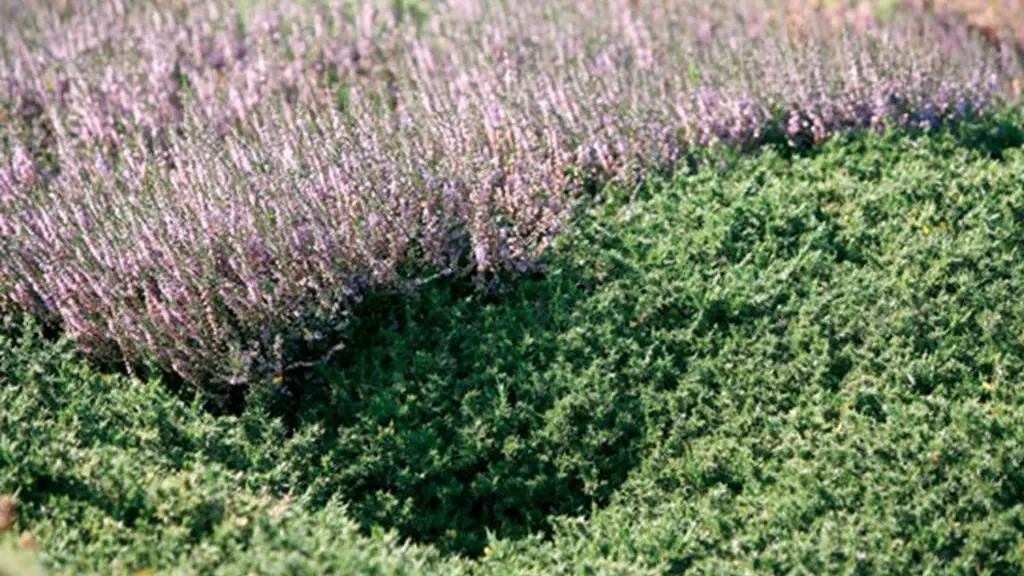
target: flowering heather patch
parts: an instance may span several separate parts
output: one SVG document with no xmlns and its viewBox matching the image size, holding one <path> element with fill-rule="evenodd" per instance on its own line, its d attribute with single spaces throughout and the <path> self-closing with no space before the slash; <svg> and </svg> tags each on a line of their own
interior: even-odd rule
<svg viewBox="0 0 1024 576">
<path fill-rule="evenodd" d="M 483 283 L 498 274 L 531 270 L 560 231 L 588 183 L 627 182 L 670 168 L 693 149 L 713 145 L 746 146 L 781 137 L 798 146 L 822 141 L 841 130 L 892 126 L 924 130 L 977 115 L 995 98 L 1003 75 L 997 59 L 964 30 L 915 19 L 838 29 L 824 21 L 809 21 L 796 37 L 772 18 L 775 3 L 637 0 L 513 3 L 483 0 L 450 0 L 413 19 L 406 12 L 333 0 L 307 8 L 308 2 L 283 2 L 242 15 L 218 2 L 162 3 L 93 2 L 65 12 L 40 10 L 11 20 L 34 23 L 5 33 L 0 74 L 6 121 L 0 176 L 0 299 L 60 324 L 84 349 L 103 357 L 155 363 L 209 388 L 272 378 L 295 363 L 332 349 L 332 339 L 367 290 L 402 289 L 439 275 L 473 275 Z"/>
</svg>

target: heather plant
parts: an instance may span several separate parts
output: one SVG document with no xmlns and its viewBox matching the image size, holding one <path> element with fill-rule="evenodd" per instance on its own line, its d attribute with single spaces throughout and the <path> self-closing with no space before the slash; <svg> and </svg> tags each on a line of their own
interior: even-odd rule
<svg viewBox="0 0 1024 576">
<path fill-rule="evenodd" d="M 350 347 L 276 391 L 259 387 L 230 415 L 214 415 L 161 381 L 107 373 L 82 358 L 70 341 L 42 337 L 32 320 L 0 326 L 0 496 L 17 493 L 20 504 L 9 535 L 34 534 L 37 556 L 53 574 L 226 574 L 278 573 L 491 574 L 1012 573 L 1019 573 L 1024 473 L 1023 317 L 1017 296 L 1024 288 L 1024 194 L 1020 112 L 935 134 L 842 137 L 803 151 L 775 143 L 753 155 L 713 153 L 707 165 L 685 168 L 636 188 L 609 188 L 599 204 L 581 211 L 545 257 L 548 269 L 485 295 L 452 278 L 432 282 L 410 296 L 369 296 L 346 334 Z"/>
<path fill-rule="evenodd" d="M 419 18 L 399 18 L 395 8 L 327 1 L 308 11 L 290 2 L 240 13 L 210 1 L 178 7 L 105 1 L 61 14 L 40 10 L 28 32 L 5 35 L 3 78 L 12 121 L 4 141 L 0 195 L 0 293 L 6 304 L 59 325 L 86 351 L 137 367 L 150 363 L 209 389 L 278 378 L 287 370 L 339 349 L 338 334 L 367 292 L 411 289 L 436 276 L 474 276 L 479 285 L 534 269 L 586 191 L 607 182 L 631 186 L 708 146 L 750 147 L 770 140 L 801 148 L 848 129 L 929 129 L 975 117 L 997 97 L 1008 76 L 997 57 L 963 30 L 914 19 L 842 30 L 809 22 L 798 38 L 759 14 L 772 3 L 724 3 L 701 9 L 693 2 L 547 2 L 522 5 L 468 0 L 441 3 Z"/>
<path fill-rule="evenodd" d="M 18 113 L 38 122 L 51 123 L 46 111 L 57 111 L 79 139 L 116 146 L 124 130 L 138 129 L 157 134 L 181 122 L 186 110 L 194 113 L 205 123 L 224 131 L 249 117 L 255 105 L 270 94 L 291 103 L 333 100 L 347 83 L 379 81 L 378 68 L 416 28 L 417 19 L 407 15 L 421 13 L 402 4 L 391 6 L 384 2 L 264 3 L 240 13 L 232 2 L 211 1 L 172 3 L 111 1 L 79 3 L 69 12 L 43 6 L 14 21 L 4 38 L 5 65 L 0 70 L 8 100 Z"/>
</svg>

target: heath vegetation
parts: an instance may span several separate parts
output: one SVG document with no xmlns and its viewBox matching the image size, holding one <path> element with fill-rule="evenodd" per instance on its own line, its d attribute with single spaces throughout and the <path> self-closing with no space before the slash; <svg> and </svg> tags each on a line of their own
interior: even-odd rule
<svg viewBox="0 0 1024 576">
<path fill-rule="evenodd" d="M 1009 574 L 1024 570 L 1024 399 L 1017 387 L 1024 365 L 1024 318 L 1016 302 L 1024 287 L 1024 163 L 1018 49 L 1012 2 L 991 27 L 971 2 L 799 2 L 758 0 L 392 1 L 65 0 L 0 4 L 0 574 L 47 569 L 66 573 L 344 574 L 947 573 Z"/>
</svg>

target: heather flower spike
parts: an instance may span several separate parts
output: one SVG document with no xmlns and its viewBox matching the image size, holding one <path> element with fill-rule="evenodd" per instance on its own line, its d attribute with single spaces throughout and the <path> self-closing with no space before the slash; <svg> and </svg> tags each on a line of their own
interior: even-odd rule
<svg viewBox="0 0 1024 576">
<path fill-rule="evenodd" d="M 209 390 L 278 378 L 285 370 L 339 349 L 338 333 L 369 291 L 406 289 L 440 276 L 469 275 L 485 287 L 500 275 L 535 270 L 591 183 L 634 183 L 652 172 L 668 170 L 696 148 L 720 145 L 748 147 L 780 134 L 792 145 L 813 144 L 847 129 L 930 129 L 980 113 L 1012 83 L 1007 60 L 965 29 L 914 16 L 883 24 L 861 14 L 853 19 L 766 1 L 563 0 L 511 3 L 488 0 L 439 1 L 423 18 L 400 18 L 387 3 L 334 0 L 284 0 L 239 13 L 231 2 L 196 0 L 180 3 L 97 0 L 59 12 L 40 2 L 6 12 L 0 50 L 0 107 L 5 131 L 0 143 L 0 303 L 57 323 L 87 352 L 136 365 L 153 363 Z"/>
</svg>

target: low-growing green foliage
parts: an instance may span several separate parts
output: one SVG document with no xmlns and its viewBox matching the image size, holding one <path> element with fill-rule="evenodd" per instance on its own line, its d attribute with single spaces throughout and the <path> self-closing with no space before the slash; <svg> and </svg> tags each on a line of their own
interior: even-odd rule
<svg viewBox="0 0 1024 576">
<path fill-rule="evenodd" d="M 0 178 L 0 302 L 60 328 L 90 358 L 171 372 L 214 395 L 272 380 L 284 371 L 328 355 L 354 309 L 370 293 L 401 291 L 438 275 L 470 277 L 482 287 L 498 276 L 534 271 L 591 186 L 625 185 L 674 168 L 687 155 L 710 146 L 757 148 L 769 139 L 803 148 L 850 130 L 931 130 L 977 119 L 1017 96 L 1018 64 L 956 22 L 921 13 L 846 22 L 831 10 L 792 11 L 778 0 L 553 0 L 513 3 L 502 0 L 433 1 L 355 0 L 260 0 L 246 9 L 222 0 L 61 1 L 62 10 L 33 1 L 0 22 L 0 114 Z"/>
<path fill-rule="evenodd" d="M 1014 124 L 992 122 L 983 129 L 923 136 L 858 136 L 795 155 L 772 149 L 628 190 L 602 192 L 548 258 L 545 271 L 486 296 L 455 281 L 433 283 L 406 297 L 368 300 L 331 365 L 253 391 L 232 415 L 215 415 L 157 381 L 141 382 L 91 369 L 67 343 L 45 340 L 33 326 L 10 325 L 0 344 L 0 493 L 18 492 L 22 505 L 16 528 L 36 534 L 42 560 L 56 572 L 128 572 L 141 568 L 206 574 L 390 573 L 485 574 L 789 573 L 1018 573 L 1024 566 L 1024 309 L 1017 303 L 1024 288 L 1024 151 Z"/>
</svg>

